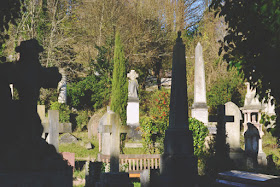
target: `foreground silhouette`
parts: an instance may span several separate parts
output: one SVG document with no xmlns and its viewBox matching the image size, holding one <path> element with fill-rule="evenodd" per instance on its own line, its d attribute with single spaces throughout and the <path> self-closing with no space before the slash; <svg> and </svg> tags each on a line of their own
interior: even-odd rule
<svg viewBox="0 0 280 187">
<path fill-rule="evenodd" d="M 39 45 L 37 40 L 32 39 L 30 40 L 24 41 L 16 48 L 16 52 L 20 52 L 20 58 L 18 62 L 0 64 L 0 128 L 0 145 L 1 149 L 0 160 L 0 171 L 5 172 L 14 171 L 22 171 L 26 172 L 33 171 L 49 171 L 66 170 L 71 169 L 58 153 L 55 150 L 54 146 L 50 145 L 43 139 L 41 137 L 43 131 L 43 127 L 37 112 L 37 100 L 38 102 L 40 88 L 56 88 L 61 78 L 57 68 L 43 68 L 39 61 L 39 53 L 43 51 L 43 47 Z M 12 100 L 11 92 L 9 84 L 13 84 L 18 92 L 19 100 Z"/>
</svg>

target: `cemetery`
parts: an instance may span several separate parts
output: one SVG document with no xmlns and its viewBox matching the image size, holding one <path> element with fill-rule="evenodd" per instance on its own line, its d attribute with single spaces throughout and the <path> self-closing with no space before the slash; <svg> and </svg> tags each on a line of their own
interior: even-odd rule
<svg viewBox="0 0 280 187">
<path fill-rule="evenodd" d="M 1 126 L 0 137 L 0 186 L 11 187 L 16 186 L 37 187 L 207 187 L 246 186 L 250 187 L 273 186 L 280 186 L 280 86 L 278 82 L 280 75 L 276 66 L 280 58 L 279 33 L 280 23 L 279 0 L 264 1 L 196 0 L 192 1 L 182 0 L 173 1 L 167 0 L 118 0 L 82 0 L 78 1 L 56 0 L 11 0 L 0 4 L 0 122 Z"/>
</svg>

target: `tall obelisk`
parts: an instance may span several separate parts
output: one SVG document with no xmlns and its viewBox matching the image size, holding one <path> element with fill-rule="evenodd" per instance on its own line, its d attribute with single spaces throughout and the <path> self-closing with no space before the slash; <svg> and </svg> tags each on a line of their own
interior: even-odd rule
<svg viewBox="0 0 280 187">
<path fill-rule="evenodd" d="M 185 47 L 181 38 L 181 34 L 182 33 L 178 32 L 178 38 L 176 39 L 176 43 L 173 49 L 172 76 L 171 92 L 170 101 L 170 108 L 169 127 L 165 132 L 164 149 L 164 153 L 161 159 L 161 163 L 160 186 L 181 186 L 184 184 L 188 186 L 192 186 L 196 183 L 197 175 L 197 162 L 194 156 L 193 143 L 192 133 L 189 129 L 188 118 L 188 107 L 186 77 L 186 70 Z"/>
<path fill-rule="evenodd" d="M 206 101 L 206 90 L 205 75 L 204 62 L 203 58 L 202 47 L 199 41 L 195 49 L 195 67 L 194 96 L 194 104 L 193 102 L 191 113 L 192 117 L 197 119 L 203 122 L 206 126 L 208 123 L 208 107 Z"/>
</svg>

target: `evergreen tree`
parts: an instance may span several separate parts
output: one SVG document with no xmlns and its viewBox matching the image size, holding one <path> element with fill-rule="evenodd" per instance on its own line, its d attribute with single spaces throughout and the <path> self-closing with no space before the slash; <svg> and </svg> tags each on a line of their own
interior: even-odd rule
<svg viewBox="0 0 280 187">
<path fill-rule="evenodd" d="M 127 75 L 126 66 L 126 62 L 123 47 L 120 38 L 119 32 L 117 32 L 115 38 L 114 60 L 113 78 L 112 82 L 111 109 L 113 111 L 120 115 L 121 121 L 122 119 L 122 124 L 126 124 L 126 110 L 128 95 Z"/>
</svg>

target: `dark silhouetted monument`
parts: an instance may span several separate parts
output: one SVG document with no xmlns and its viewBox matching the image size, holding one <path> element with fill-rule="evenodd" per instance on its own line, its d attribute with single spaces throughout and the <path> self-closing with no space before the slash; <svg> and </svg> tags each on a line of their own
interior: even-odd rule
<svg viewBox="0 0 280 187">
<path fill-rule="evenodd" d="M 179 31 L 173 51 L 172 76 L 171 92 L 170 103 L 170 108 L 169 127 L 165 132 L 164 149 L 164 153 L 161 158 L 162 162 L 161 163 L 160 186 L 195 186 L 197 178 L 197 162 L 194 156 L 193 139 L 191 131 L 189 130 L 188 117 L 187 91 L 186 76 L 186 70 L 185 47 L 181 38 L 181 34 Z"/>
<path fill-rule="evenodd" d="M 43 51 L 43 47 L 39 45 L 37 40 L 32 39 L 23 42 L 16 48 L 16 52 L 20 52 L 20 58 L 18 62 L 14 63 L 8 63 L 0 64 L 0 75 L 1 83 L 0 98 L 1 102 L 0 115 L 1 132 L 0 136 L 1 140 L 0 144 L 1 148 L 0 163 L 0 186 L 18 186 L 19 184 L 23 186 L 72 186 L 72 168 L 63 160 L 61 155 L 57 153 L 55 147 L 48 144 L 45 140 L 41 138 L 43 131 L 43 127 L 40 119 L 37 113 L 37 103 L 39 96 L 40 88 L 56 88 L 61 78 L 57 68 L 46 68 L 42 67 L 39 61 L 39 53 Z M 19 100 L 12 100 L 11 93 L 8 89 L 8 84 L 13 84 L 18 92 Z"/>
</svg>

